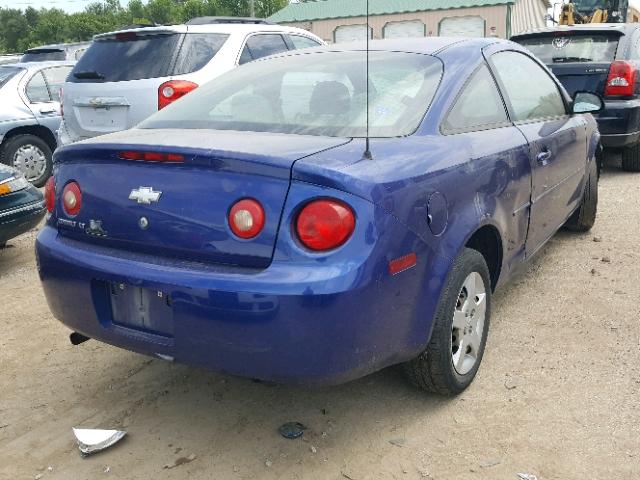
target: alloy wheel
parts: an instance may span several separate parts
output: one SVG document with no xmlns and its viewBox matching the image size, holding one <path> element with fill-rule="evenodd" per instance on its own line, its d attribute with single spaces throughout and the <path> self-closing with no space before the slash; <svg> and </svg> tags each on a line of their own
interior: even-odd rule
<svg viewBox="0 0 640 480">
<path fill-rule="evenodd" d="M 464 375 L 471 371 L 478 359 L 482 342 L 486 315 L 486 288 L 482 276 L 476 272 L 472 272 L 466 278 L 458 295 L 453 317 L 451 340 L 451 358 L 455 371 L 460 375 Z"/>
</svg>

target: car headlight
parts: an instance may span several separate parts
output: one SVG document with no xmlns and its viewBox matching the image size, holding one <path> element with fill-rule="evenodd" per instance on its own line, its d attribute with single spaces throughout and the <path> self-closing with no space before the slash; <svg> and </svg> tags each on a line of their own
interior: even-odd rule
<svg viewBox="0 0 640 480">
<path fill-rule="evenodd" d="M 30 185 L 28 181 L 22 176 L 17 176 L 15 177 L 11 177 L 7 179 L 0 181 L 0 196 L 15 192 L 22 190 L 26 188 Z"/>
</svg>

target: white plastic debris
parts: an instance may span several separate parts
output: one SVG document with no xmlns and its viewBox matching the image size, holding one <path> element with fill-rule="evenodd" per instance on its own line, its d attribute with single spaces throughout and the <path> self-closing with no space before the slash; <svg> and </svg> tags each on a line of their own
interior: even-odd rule
<svg viewBox="0 0 640 480">
<path fill-rule="evenodd" d="M 73 428 L 73 432 L 76 438 L 80 451 L 84 454 L 90 454 L 101 451 L 113 445 L 123 438 L 126 434 L 126 431 L 115 430 L 93 429 Z"/>
<path fill-rule="evenodd" d="M 537 476 L 532 474 L 524 473 L 517 473 L 518 478 L 521 480 L 537 480 Z"/>
</svg>

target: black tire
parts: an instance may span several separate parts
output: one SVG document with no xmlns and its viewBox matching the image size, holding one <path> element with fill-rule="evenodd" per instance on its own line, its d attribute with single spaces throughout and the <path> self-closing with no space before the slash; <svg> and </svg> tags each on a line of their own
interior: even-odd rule
<svg viewBox="0 0 640 480">
<path fill-rule="evenodd" d="M 595 223 L 597 213 L 598 197 L 598 175 L 597 166 L 593 160 L 589 166 L 589 173 L 580 205 L 578 208 L 566 222 L 565 227 L 569 230 L 577 232 L 589 232 Z"/>
<path fill-rule="evenodd" d="M 637 144 L 630 147 L 623 149 L 622 154 L 622 169 L 626 171 L 635 172 L 640 172 L 640 144 Z"/>
<path fill-rule="evenodd" d="M 417 357 L 404 364 L 404 369 L 410 381 L 419 388 L 427 391 L 445 395 L 455 395 L 465 390 L 472 382 L 481 363 L 488 334 L 491 312 L 491 284 L 489 271 L 483 256 L 476 250 L 466 248 L 455 261 L 452 270 L 449 275 L 440 298 L 434 319 L 433 331 L 427 348 Z M 477 272 L 484 280 L 486 307 L 484 325 L 478 354 L 473 368 L 464 375 L 458 373 L 453 365 L 452 348 L 453 316 L 465 281 L 472 272 Z"/>
<path fill-rule="evenodd" d="M 40 149 L 45 156 L 46 162 L 46 167 L 43 173 L 37 178 L 30 180 L 33 185 L 37 187 L 42 187 L 50 176 L 52 171 L 52 150 L 44 140 L 37 136 L 29 134 L 17 135 L 6 140 L 0 148 L 0 162 L 12 166 L 15 153 L 22 147 L 28 145 L 33 145 Z"/>
</svg>

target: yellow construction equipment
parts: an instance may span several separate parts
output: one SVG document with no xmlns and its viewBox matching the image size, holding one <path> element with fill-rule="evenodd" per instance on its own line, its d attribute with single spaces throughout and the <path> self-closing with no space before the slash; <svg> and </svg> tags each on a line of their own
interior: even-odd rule
<svg viewBox="0 0 640 480">
<path fill-rule="evenodd" d="M 624 23 L 626 19 L 628 7 L 628 0 L 615 0 L 611 1 L 603 0 L 569 0 L 568 4 L 562 2 L 558 22 L 559 25 L 569 25 L 595 23 Z"/>
</svg>

